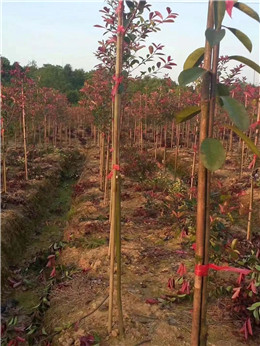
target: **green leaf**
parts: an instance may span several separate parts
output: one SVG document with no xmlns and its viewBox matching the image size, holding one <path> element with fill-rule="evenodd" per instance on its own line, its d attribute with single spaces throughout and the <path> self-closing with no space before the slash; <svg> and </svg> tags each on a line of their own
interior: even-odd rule
<svg viewBox="0 0 260 346">
<path fill-rule="evenodd" d="M 189 69 L 188 69 L 181 72 L 178 78 L 179 85 L 183 86 L 195 81 L 196 80 L 200 77 L 204 75 L 207 71 L 202 68 L 198 67 L 194 67 Z"/>
<path fill-rule="evenodd" d="M 27 331 L 27 335 L 32 335 L 34 333 L 36 333 L 34 332 L 38 329 L 37 328 L 36 326 L 32 326 L 28 332 Z"/>
<path fill-rule="evenodd" d="M 253 304 L 249 307 L 247 309 L 251 311 L 259 307 L 260 307 L 260 302 L 257 302 Z"/>
<path fill-rule="evenodd" d="M 204 57 L 205 48 L 203 47 L 201 47 L 192 52 L 187 58 L 183 66 L 183 70 L 186 70 L 194 67 L 200 65 Z"/>
<path fill-rule="evenodd" d="M 42 335 L 48 335 L 48 334 L 43 326 L 41 333 L 42 331 Z"/>
<path fill-rule="evenodd" d="M 223 108 L 228 112 L 230 117 L 235 124 L 240 130 L 245 131 L 248 129 L 249 125 L 249 118 L 246 111 L 245 107 L 239 102 L 233 98 L 232 98 L 228 96 L 222 96 L 221 99 L 223 102 Z"/>
<path fill-rule="evenodd" d="M 237 2 L 233 5 L 237 8 L 252 18 L 259 22 L 260 22 L 260 19 L 258 13 L 256 12 L 251 8 L 247 5 L 243 3 Z"/>
<path fill-rule="evenodd" d="M 219 44 L 222 39 L 224 38 L 225 34 L 225 30 L 223 29 L 217 30 L 208 28 L 205 32 L 205 34 L 206 38 L 209 43 L 211 47 L 213 47 L 218 44 Z"/>
<path fill-rule="evenodd" d="M 231 249 L 233 249 L 233 250 L 237 247 L 238 241 L 238 239 L 233 239 L 232 243 L 231 244 Z"/>
<path fill-rule="evenodd" d="M 146 1 L 140 1 L 138 5 L 139 14 L 140 13 L 142 13 L 146 4 Z"/>
<path fill-rule="evenodd" d="M 125 35 L 124 40 L 127 44 L 131 44 L 129 43 L 131 42 L 129 37 L 127 35 L 126 37 Z"/>
<path fill-rule="evenodd" d="M 217 96 L 229 96 L 229 89 L 226 85 L 221 83 L 217 83 L 217 91 L 216 89 Z"/>
<path fill-rule="evenodd" d="M 135 41 L 136 37 L 136 35 L 129 33 L 128 36 L 129 37 L 131 41 Z"/>
<path fill-rule="evenodd" d="M 13 325 L 14 317 L 12 317 L 9 321 L 7 325 L 9 326 Z"/>
<path fill-rule="evenodd" d="M 240 62 L 250 67 L 257 72 L 260 73 L 260 66 L 251 60 L 241 56 L 233 55 L 235 56 L 229 56 L 230 61 L 231 60 L 235 60 Z"/>
<path fill-rule="evenodd" d="M 136 64 L 139 64 L 139 60 L 135 59 L 131 62 L 130 66 L 131 65 L 132 66 Z"/>
<path fill-rule="evenodd" d="M 196 106 L 193 106 L 186 108 L 180 112 L 175 116 L 176 122 L 178 124 L 186 121 L 192 118 L 201 112 L 201 111 L 200 107 Z"/>
<path fill-rule="evenodd" d="M 134 3 L 131 1 L 127 0 L 126 3 L 130 10 L 134 9 Z"/>
<path fill-rule="evenodd" d="M 206 138 L 202 143 L 200 149 L 200 156 L 204 166 L 209 170 L 211 171 L 215 171 L 221 167 L 224 164 L 226 156 L 225 151 L 221 142 L 216 139 L 210 138 Z"/>
<path fill-rule="evenodd" d="M 253 311 L 253 315 L 257 322 L 258 320 L 259 322 L 259 313 L 257 309 Z"/>
<path fill-rule="evenodd" d="M 226 8 L 225 1 L 221 1 L 217 0 L 218 1 L 214 1 L 214 10 L 215 22 L 215 26 L 217 30 L 221 28 L 222 22 L 225 14 Z"/>
<path fill-rule="evenodd" d="M 249 51 L 250 53 L 252 50 L 252 43 L 248 36 L 244 34 L 244 33 L 237 29 L 229 27 L 225 27 L 228 29 L 235 35 L 238 39 Z"/>
<path fill-rule="evenodd" d="M 260 157 L 260 152 L 253 142 L 252 142 L 250 138 L 245 135 L 244 133 L 234 126 L 229 125 L 225 125 L 225 127 L 230 129 L 234 132 L 241 138 L 242 138 L 247 145 L 252 151 L 254 153 L 259 157 Z"/>
</svg>

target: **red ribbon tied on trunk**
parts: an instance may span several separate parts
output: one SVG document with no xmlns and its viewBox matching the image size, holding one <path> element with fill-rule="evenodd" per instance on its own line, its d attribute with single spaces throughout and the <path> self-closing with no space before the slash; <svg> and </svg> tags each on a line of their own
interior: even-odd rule
<svg viewBox="0 0 260 346">
<path fill-rule="evenodd" d="M 232 272 L 241 274 L 248 275 L 251 271 L 252 270 L 241 268 L 239 268 L 227 266 L 218 266 L 214 264 L 209 264 L 205 265 L 196 265 L 195 268 L 195 275 L 201 277 L 208 276 L 208 272 L 210 268 L 211 269 L 218 271 Z"/>
<path fill-rule="evenodd" d="M 119 25 L 117 29 L 117 33 L 120 33 L 124 35 L 125 32 L 125 28 L 123 26 Z"/>
<path fill-rule="evenodd" d="M 114 86 L 112 90 L 112 96 L 113 102 L 115 97 L 115 96 L 118 90 L 119 86 L 122 82 L 123 80 L 123 76 L 118 77 L 114 75 L 113 78 L 114 82 L 115 82 Z"/>
<path fill-rule="evenodd" d="M 118 164 L 114 164 L 112 167 L 112 171 L 108 174 L 107 179 L 111 179 L 113 176 L 114 169 L 116 171 L 120 171 L 120 166 Z"/>
</svg>

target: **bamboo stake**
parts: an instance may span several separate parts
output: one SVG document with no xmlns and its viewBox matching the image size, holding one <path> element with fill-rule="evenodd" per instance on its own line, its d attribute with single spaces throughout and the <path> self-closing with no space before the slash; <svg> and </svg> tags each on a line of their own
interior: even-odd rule
<svg viewBox="0 0 260 346">
<path fill-rule="evenodd" d="M 158 135 L 159 135 L 157 131 L 157 129 L 156 127 L 155 134 L 155 139 L 156 137 L 155 142 L 155 160 L 157 160 L 157 154 L 158 140 Z"/>
<path fill-rule="evenodd" d="M 173 144 L 174 130 L 174 121 L 172 121 L 171 132 L 171 150 L 173 148 Z"/>
<path fill-rule="evenodd" d="M 253 174 L 255 166 L 255 161 L 252 166 L 251 177 L 251 183 L 249 201 L 249 211 L 248 215 L 247 232 L 247 240 L 250 241 L 251 241 L 252 235 L 252 218 L 253 210 L 254 190 L 254 179 Z M 259 90 L 258 104 L 257 121 L 260 121 L 260 88 Z M 257 128 L 256 130 L 254 142 L 255 146 L 257 146 L 258 140 L 259 129 Z"/>
<path fill-rule="evenodd" d="M 165 125 L 164 130 L 164 152 L 163 161 L 165 169 L 166 169 L 166 155 L 167 147 L 166 149 L 167 141 L 167 125 Z"/>
<path fill-rule="evenodd" d="M 174 180 L 176 180 L 177 174 L 178 159 L 179 153 L 180 136 L 180 126 L 178 123 L 176 126 L 176 144 L 175 153 L 174 170 Z"/>
<path fill-rule="evenodd" d="M 100 190 L 103 191 L 105 182 L 104 179 L 104 173 L 105 155 L 105 135 L 103 131 L 100 135 Z"/>
<path fill-rule="evenodd" d="M 250 178 L 251 180 L 250 192 L 249 199 L 249 210 L 248 215 L 247 232 L 247 240 L 250 241 L 251 241 L 252 235 L 252 216 L 253 208 L 254 190 L 254 180 L 253 175 L 252 173 Z"/>
<path fill-rule="evenodd" d="M 192 168 L 191 175 L 191 182 L 190 187 L 191 191 L 189 197 L 189 199 L 192 199 L 192 189 L 194 184 L 195 172 L 196 162 L 197 152 L 196 148 L 197 148 L 198 128 L 198 117 L 197 117 L 195 129 L 194 147 L 193 158 Z"/>
<path fill-rule="evenodd" d="M 205 264 L 207 253 L 207 245 L 208 238 L 206 233 L 208 221 L 207 220 L 208 213 L 207 212 L 207 191 L 208 185 L 207 181 L 208 177 L 207 171 L 199 157 L 198 170 L 198 193 L 197 216 L 196 241 L 196 260 L 197 264 Z M 202 346 L 206 345 L 206 332 L 205 317 L 204 315 L 206 311 L 205 300 L 203 296 L 206 292 L 206 288 L 207 280 L 199 275 L 195 275 L 194 291 L 193 312 L 191 342 L 191 346 Z M 208 122 L 210 106 L 209 105 L 210 97 L 209 93 L 211 81 L 209 73 L 206 73 L 203 78 L 201 89 L 201 111 L 199 147 L 208 134 Z M 211 70 L 211 48 L 207 40 L 205 44 L 204 68 L 209 71 Z M 207 28 L 213 28 L 213 0 L 209 1 L 208 13 Z"/>
<path fill-rule="evenodd" d="M 240 164 L 240 169 L 239 178 L 243 177 L 242 176 L 243 171 L 244 159 L 245 143 L 242 139 L 241 153 Z"/>
</svg>

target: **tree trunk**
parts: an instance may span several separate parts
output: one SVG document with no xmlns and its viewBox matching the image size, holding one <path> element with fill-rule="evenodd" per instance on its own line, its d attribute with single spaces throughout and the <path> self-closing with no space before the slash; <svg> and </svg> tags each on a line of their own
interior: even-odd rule
<svg viewBox="0 0 260 346">
<path fill-rule="evenodd" d="M 27 150 L 26 133 L 26 127 L 25 112 L 25 108 L 24 93 L 23 86 L 22 88 L 22 119 L 23 137 L 24 155 L 25 174 L 25 180 L 28 180 L 28 171 L 27 154 Z"/>
<path fill-rule="evenodd" d="M 113 173 L 112 180 L 112 212 L 110 233 L 111 237 L 110 244 L 111 244 L 110 265 L 110 279 L 109 302 L 108 332 L 110 333 L 112 329 L 113 301 L 114 279 L 114 257 L 115 243 L 116 245 L 117 275 L 117 299 L 119 330 L 120 336 L 123 336 L 124 332 L 123 321 L 122 300 L 121 295 L 121 217 L 120 184 L 120 160 L 119 156 L 120 148 L 120 130 L 119 128 L 120 124 L 121 96 L 117 90 L 115 95 L 113 125 L 114 146 L 112 164 Z M 122 32 L 117 32 L 116 67 L 115 76 L 117 80 L 121 77 L 122 69 L 123 41 L 123 36 Z M 122 26 L 123 22 L 123 1 L 120 0 L 118 9 L 118 27 Z"/>
<path fill-rule="evenodd" d="M 1 128 L 2 142 L 2 154 L 3 170 L 2 174 L 3 178 L 3 192 L 6 193 L 7 191 L 7 180 L 6 163 L 6 152 L 5 135 L 5 131 L 3 127 L 3 121 L 2 124 Z"/>
<path fill-rule="evenodd" d="M 108 176 L 109 168 L 109 157 L 110 149 L 109 151 L 110 143 L 110 139 L 109 134 L 108 132 L 107 139 L 107 145 L 106 158 L 105 171 L 105 175 L 104 192 L 104 199 L 103 203 L 105 207 L 106 206 L 108 201 L 108 185 L 109 181 L 107 177 Z"/>
</svg>

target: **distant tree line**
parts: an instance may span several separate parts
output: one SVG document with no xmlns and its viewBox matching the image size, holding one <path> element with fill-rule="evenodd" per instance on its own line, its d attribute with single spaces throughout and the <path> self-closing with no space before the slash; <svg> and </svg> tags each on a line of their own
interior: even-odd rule
<svg viewBox="0 0 260 346">
<path fill-rule="evenodd" d="M 73 104 L 78 102 L 80 98 L 80 94 L 79 90 L 83 87 L 85 81 L 91 78 L 93 71 L 86 72 L 82 69 L 75 69 L 73 70 L 71 65 L 67 64 L 63 67 L 59 65 L 45 64 L 41 67 L 37 67 L 36 61 L 32 61 L 32 62 L 25 66 L 20 66 L 24 71 L 27 67 L 30 69 L 29 73 L 29 77 L 38 82 L 39 87 L 46 87 L 55 89 L 65 94 L 66 94 L 68 101 Z M 11 71 L 15 69 L 16 61 L 12 65 L 9 60 L 5 57 L 1 57 L 1 80 L 3 85 L 7 87 L 10 82 L 11 76 Z"/>
</svg>

